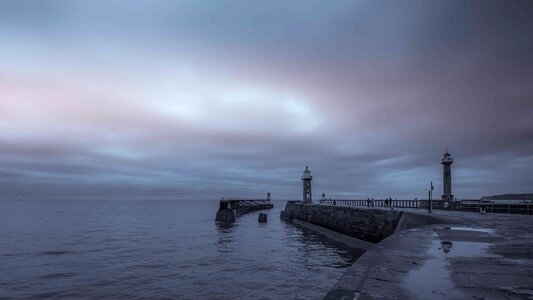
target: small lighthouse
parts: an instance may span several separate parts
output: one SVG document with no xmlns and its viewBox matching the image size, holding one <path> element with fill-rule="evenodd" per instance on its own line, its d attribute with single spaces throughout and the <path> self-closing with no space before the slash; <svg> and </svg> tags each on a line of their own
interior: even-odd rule
<svg viewBox="0 0 533 300">
<path fill-rule="evenodd" d="M 303 182 L 303 203 L 306 204 L 311 204 L 312 202 L 311 183 L 312 180 L 311 171 L 310 172 L 307 166 L 301 178 Z"/>
<path fill-rule="evenodd" d="M 442 159 L 441 162 L 444 168 L 443 169 L 443 193 L 441 197 L 442 200 L 452 201 L 454 197 L 453 196 L 452 191 L 451 170 L 451 165 L 453 162 L 453 158 L 448 152 L 446 148 L 446 153 L 444 154 Z"/>
</svg>

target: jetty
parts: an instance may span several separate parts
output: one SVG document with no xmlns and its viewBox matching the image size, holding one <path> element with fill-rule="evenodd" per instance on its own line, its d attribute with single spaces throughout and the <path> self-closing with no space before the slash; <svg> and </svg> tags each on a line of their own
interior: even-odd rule
<svg viewBox="0 0 533 300">
<path fill-rule="evenodd" d="M 280 215 L 283 220 L 311 229 L 340 242 L 366 250 L 364 254 L 352 265 L 325 296 L 326 300 L 355 299 L 413 299 L 533 299 L 533 236 L 530 232 L 533 216 L 529 215 L 498 213 L 485 213 L 437 209 L 430 213 L 424 208 L 375 207 L 357 206 L 352 203 L 337 200 L 334 205 L 325 201 L 321 204 L 306 204 L 289 200 Z"/>
<path fill-rule="evenodd" d="M 221 198 L 220 202 L 219 209 L 216 215 L 215 221 L 228 222 L 235 222 L 236 218 L 237 218 L 244 214 L 260 210 L 273 208 L 274 206 L 271 201 L 270 194 L 269 192 L 266 199 L 239 198 Z"/>
</svg>

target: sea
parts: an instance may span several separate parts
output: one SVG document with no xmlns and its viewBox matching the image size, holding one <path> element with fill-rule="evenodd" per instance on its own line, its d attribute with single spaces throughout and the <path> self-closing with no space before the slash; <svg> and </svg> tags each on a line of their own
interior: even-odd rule
<svg viewBox="0 0 533 300">
<path fill-rule="evenodd" d="M 268 222 L 264 224 L 258 223 L 258 212 L 242 215 L 233 225 L 214 222 L 218 204 L 217 200 L 111 200 L 0 200 L 0 299 L 322 299 L 351 264 L 364 252 L 360 249 L 351 248 L 304 228 L 280 220 L 280 211 L 285 207 L 285 201 L 274 201 L 275 209 L 267 210 Z"/>
</svg>

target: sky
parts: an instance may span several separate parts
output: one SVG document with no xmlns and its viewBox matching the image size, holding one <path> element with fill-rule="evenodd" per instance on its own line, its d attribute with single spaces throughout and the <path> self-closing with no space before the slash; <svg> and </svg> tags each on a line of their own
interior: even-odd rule
<svg viewBox="0 0 533 300">
<path fill-rule="evenodd" d="M 533 192 L 533 1 L 424 1 L 311 1 L 210 1 L 58 0 L 54 1 L 0 0 L 0 199 L 30 198 L 99 199 L 215 199 L 229 196 L 262 198 L 270 191 L 274 199 L 297 199 L 302 197 L 301 174 L 307 164 L 313 175 L 313 198 L 318 199 L 322 193 L 337 199 L 395 198 L 408 199 L 427 197 L 430 180 L 434 182 L 436 198 L 442 193 L 442 156 L 447 148 L 455 159 L 452 169 L 453 194 L 459 198 L 477 198 L 492 194 Z"/>
</svg>

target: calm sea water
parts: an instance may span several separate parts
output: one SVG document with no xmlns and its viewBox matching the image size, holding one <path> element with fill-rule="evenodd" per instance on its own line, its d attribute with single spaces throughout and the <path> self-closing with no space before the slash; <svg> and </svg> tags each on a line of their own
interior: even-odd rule
<svg viewBox="0 0 533 300">
<path fill-rule="evenodd" d="M 268 212 L 268 224 L 258 224 L 257 219 L 258 212 L 242 216 L 235 224 L 223 226 L 214 222 L 218 201 L 111 200 L 105 201 L 60 200 L 25 201 L 0 201 L 0 299 L 22 298 L 87 299 L 105 298 L 134 299 L 321 299 L 362 252 L 330 241 L 317 234 L 281 221 L 278 217 L 286 202 L 275 202 L 276 207 Z"/>
</svg>

